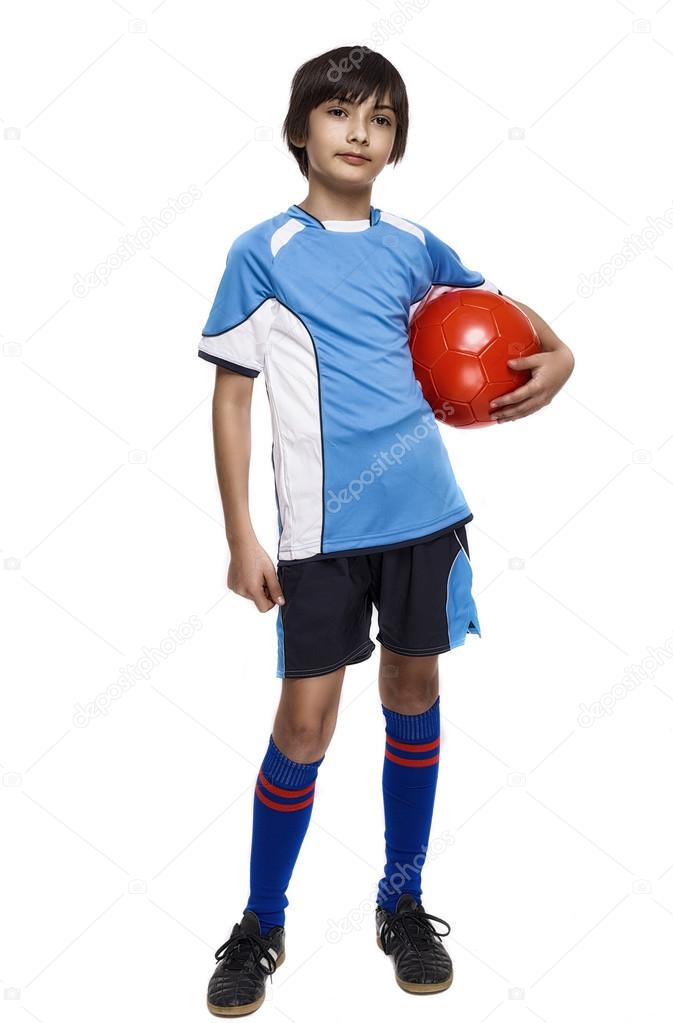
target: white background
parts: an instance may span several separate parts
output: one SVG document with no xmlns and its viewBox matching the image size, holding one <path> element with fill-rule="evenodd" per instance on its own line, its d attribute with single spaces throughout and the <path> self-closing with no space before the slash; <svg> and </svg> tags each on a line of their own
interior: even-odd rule
<svg viewBox="0 0 673 1023">
<path fill-rule="evenodd" d="M 673 509 L 673 428 L 670 411 L 673 212 L 671 181 L 670 95 L 673 82 L 673 2 L 540 2 L 282 4 L 124 3 L 5 4 L 1 56 L 3 300 L 1 316 L 4 496 L 1 523 L 4 674 L 0 731 L 2 821 L 0 986 L 9 1020 L 202 1019 L 213 956 L 246 905 L 253 784 L 277 708 L 276 610 L 265 614 L 226 588 L 228 555 L 214 470 L 210 414 L 214 367 L 197 358 L 197 345 L 233 238 L 304 198 L 307 186 L 279 138 L 292 75 L 302 62 L 334 46 L 365 43 L 384 53 L 405 77 L 412 107 L 408 152 L 374 185 L 373 205 L 423 223 L 455 247 L 464 261 L 545 317 L 576 354 L 576 371 L 549 407 L 516 423 L 471 432 L 441 428 L 458 478 L 475 516 L 468 528 L 482 636 L 441 657 L 442 758 L 432 836 L 438 843 L 422 874 L 425 908 L 451 922 L 452 990 L 427 1001 L 401 992 L 374 938 L 373 896 L 383 865 L 382 767 L 384 726 L 376 684 L 378 656 L 347 670 L 338 727 L 321 769 L 311 825 L 288 894 L 286 963 L 267 987 L 266 1019 L 336 1023 L 374 1010 L 392 1020 L 452 1017 L 462 1023 L 670 1021 L 673 932 L 671 513 Z M 254 388 L 251 505 L 257 535 L 273 559 L 277 540 L 267 400 L 261 377 Z M 129 236 L 146 244 L 114 268 L 115 250 Z M 201 196 L 171 218 L 171 205 L 192 188 Z M 581 280 L 599 272 L 603 284 L 584 294 Z M 92 272 L 106 281 L 87 289 L 76 284 Z M 639 254 L 623 260 L 627 237 Z"/>
</svg>

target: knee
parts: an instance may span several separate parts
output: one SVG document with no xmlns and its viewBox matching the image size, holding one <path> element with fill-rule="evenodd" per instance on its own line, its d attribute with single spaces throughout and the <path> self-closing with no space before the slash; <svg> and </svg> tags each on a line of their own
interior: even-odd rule
<svg viewBox="0 0 673 1023">
<path fill-rule="evenodd" d="M 382 704 L 388 709 L 398 713 L 409 715 L 422 713 L 434 704 L 438 694 L 438 679 L 436 670 L 418 671 L 410 674 L 400 669 L 399 665 L 387 665 L 380 671 L 379 690 Z"/>
<path fill-rule="evenodd" d="M 329 744 L 333 731 L 333 727 L 327 718 L 310 719 L 303 717 L 278 715 L 276 719 L 273 730 L 274 741 L 278 747 L 287 757 L 298 762 L 307 763 L 314 761 L 323 756 Z"/>
</svg>

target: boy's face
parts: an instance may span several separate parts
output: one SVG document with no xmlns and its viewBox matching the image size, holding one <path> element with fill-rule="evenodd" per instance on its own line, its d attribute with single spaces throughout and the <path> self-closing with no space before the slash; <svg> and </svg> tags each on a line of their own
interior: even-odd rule
<svg viewBox="0 0 673 1023">
<path fill-rule="evenodd" d="M 363 185 L 372 182 L 388 163 L 396 136 L 396 118 L 387 93 L 376 106 L 374 96 L 359 104 L 353 104 L 340 99 L 337 91 L 335 98 L 327 101 L 312 110 L 309 116 L 309 134 L 305 144 L 311 173 L 345 184 Z M 344 159 L 343 154 L 361 154 L 367 158 L 359 161 Z"/>
</svg>

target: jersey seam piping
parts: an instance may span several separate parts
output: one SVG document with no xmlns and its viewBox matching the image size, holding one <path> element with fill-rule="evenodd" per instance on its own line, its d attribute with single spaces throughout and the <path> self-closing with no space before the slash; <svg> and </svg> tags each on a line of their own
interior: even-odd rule
<svg viewBox="0 0 673 1023">
<path fill-rule="evenodd" d="M 233 325 L 215 333 L 207 334 L 202 331 L 201 337 L 205 338 L 211 338 L 218 337 L 229 332 L 244 323 L 253 316 L 258 309 L 268 301 L 276 298 L 275 293 L 267 296 L 247 315 Z"/>
</svg>

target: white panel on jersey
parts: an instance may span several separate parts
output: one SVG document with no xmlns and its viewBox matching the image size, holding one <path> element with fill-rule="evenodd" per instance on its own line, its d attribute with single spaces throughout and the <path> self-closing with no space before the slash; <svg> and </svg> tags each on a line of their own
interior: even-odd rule
<svg viewBox="0 0 673 1023">
<path fill-rule="evenodd" d="M 224 332 L 213 336 L 202 336 L 199 345 L 199 350 L 216 357 L 260 372 L 264 366 L 266 341 L 279 304 L 275 299 L 269 298 L 258 307 L 246 320 Z"/>
<path fill-rule="evenodd" d="M 398 228 L 418 237 L 421 242 L 426 245 L 425 234 L 414 224 L 394 214 L 382 211 L 380 214 L 380 220 L 385 221 Z"/>
<path fill-rule="evenodd" d="M 276 491 L 283 530 L 279 540 L 278 559 L 301 559 L 321 552 L 323 496 L 323 462 L 319 379 L 314 346 L 309 333 L 299 318 L 281 303 L 271 330 L 266 353 L 265 374 L 271 414 Z"/>
<path fill-rule="evenodd" d="M 298 232 L 304 230 L 305 226 L 298 220 L 291 218 L 273 233 L 270 240 L 270 244 L 272 256 L 275 257 L 278 251 Z"/>
</svg>

